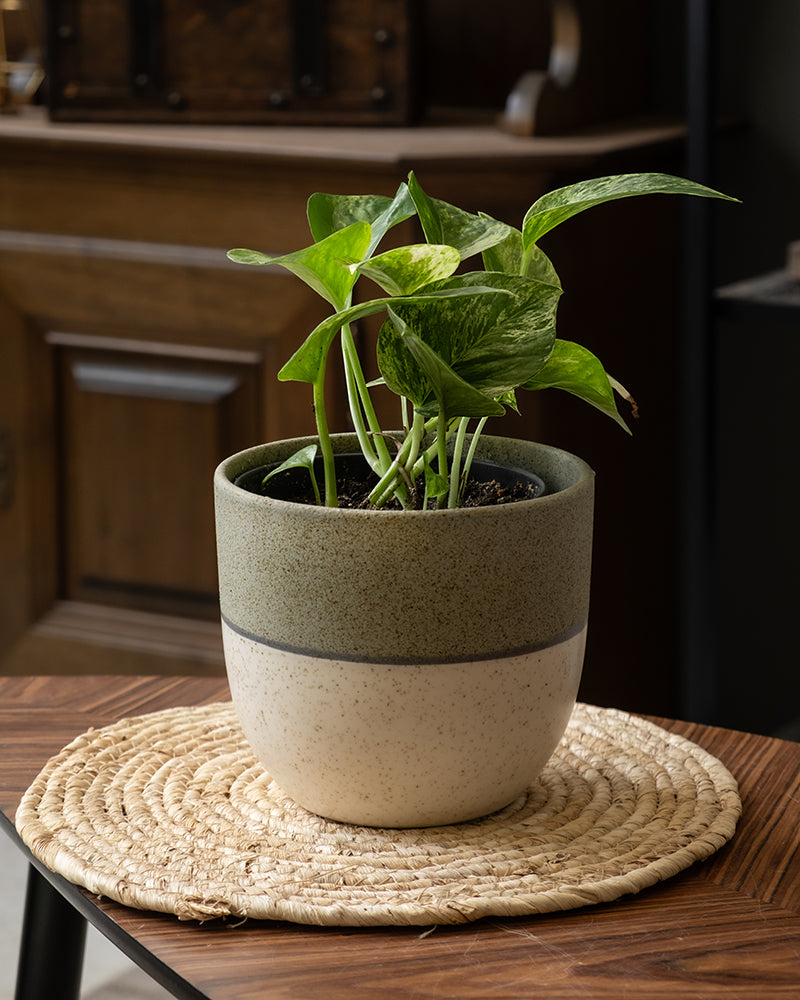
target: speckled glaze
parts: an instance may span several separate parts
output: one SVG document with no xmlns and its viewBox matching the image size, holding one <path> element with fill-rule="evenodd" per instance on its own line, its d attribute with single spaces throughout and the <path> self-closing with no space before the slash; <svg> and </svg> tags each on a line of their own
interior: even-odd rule
<svg viewBox="0 0 800 1000">
<path fill-rule="evenodd" d="M 426 665 L 364 663 L 311 657 L 281 650 L 241 636 L 223 623 L 228 675 L 240 722 L 257 757 L 267 763 L 271 776 L 301 805 L 324 816 L 355 824 L 390 827 L 442 825 L 476 817 L 506 806 L 530 784 L 552 754 L 568 722 L 576 696 L 586 631 L 541 651 L 494 659 Z"/>
<path fill-rule="evenodd" d="M 283 460 L 312 439 L 297 439 L 251 448 L 222 462 L 215 475 L 218 557 L 226 661 L 233 699 L 245 733 L 259 759 L 283 789 L 304 807 L 331 819 L 363 825 L 403 827 L 454 823 L 484 815 L 510 803 L 533 781 L 559 741 L 574 704 L 580 677 L 588 614 L 593 507 L 593 472 L 583 461 L 560 450 L 529 442 L 482 436 L 480 457 L 538 473 L 548 485 L 547 495 L 530 501 L 468 510 L 415 512 L 332 510 L 258 497 L 233 485 L 235 477 L 250 467 Z M 356 450 L 354 437 L 344 434 L 334 439 L 337 451 Z"/>
</svg>

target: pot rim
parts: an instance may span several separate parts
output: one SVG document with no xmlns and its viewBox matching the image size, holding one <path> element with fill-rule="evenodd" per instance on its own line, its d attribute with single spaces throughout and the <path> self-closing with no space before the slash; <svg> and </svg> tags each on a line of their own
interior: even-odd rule
<svg viewBox="0 0 800 1000">
<path fill-rule="evenodd" d="M 484 453 L 487 448 L 510 441 L 518 447 L 534 449 L 542 454 L 559 457 L 574 466 L 575 480 L 565 487 L 553 489 L 539 470 L 529 469 L 544 480 L 548 490 L 543 494 L 530 499 L 504 504 L 464 508 L 416 510 L 393 510 L 370 508 L 331 507 L 302 503 L 255 494 L 234 484 L 234 479 L 249 469 L 276 461 L 273 457 L 265 460 L 265 451 L 275 446 L 286 447 L 287 456 L 307 445 L 319 441 L 316 435 L 265 442 L 231 454 L 220 462 L 214 473 L 214 487 L 227 493 L 234 492 L 238 503 L 250 504 L 259 508 L 269 507 L 284 508 L 296 516 L 319 517 L 345 517 L 394 518 L 401 514 L 406 518 L 417 517 L 448 516 L 475 517 L 496 516 L 504 510 L 521 510 L 532 504 L 541 505 L 554 502 L 584 488 L 587 481 L 594 480 L 595 472 L 582 458 L 558 447 L 538 442 L 483 434 L 475 456 L 511 468 L 520 468 L 520 462 L 506 463 Z M 358 444 L 356 434 L 344 432 L 332 435 L 335 453 L 342 453 Z"/>
</svg>

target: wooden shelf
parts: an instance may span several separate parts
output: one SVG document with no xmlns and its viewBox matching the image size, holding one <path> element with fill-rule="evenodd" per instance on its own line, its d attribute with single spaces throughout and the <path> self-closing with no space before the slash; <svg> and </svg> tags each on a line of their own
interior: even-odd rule
<svg viewBox="0 0 800 1000">
<path fill-rule="evenodd" d="M 29 108 L 0 120 L 0 146 L 56 144 L 60 149 L 96 147 L 138 154 L 155 151 L 261 160 L 279 162 L 302 160 L 324 161 L 330 169 L 355 163 L 362 167 L 406 169 L 427 165 L 476 169 L 482 165 L 492 167 L 559 167 L 575 165 L 620 153 L 680 143 L 686 132 L 681 121 L 632 121 L 583 130 L 566 136 L 518 137 L 487 124 L 424 125 L 411 127 L 303 127 L 64 123 L 50 122 L 40 108 Z"/>
</svg>

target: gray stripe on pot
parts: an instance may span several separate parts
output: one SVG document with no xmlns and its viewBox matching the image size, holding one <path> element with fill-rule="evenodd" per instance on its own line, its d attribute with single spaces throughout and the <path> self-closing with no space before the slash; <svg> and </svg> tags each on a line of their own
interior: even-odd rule
<svg viewBox="0 0 800 1000">
<path fill-rule="evenodd" d="M 397 665 L 404 664 L 412 666 L 446 664 L 465 662 L 476 662 L 486 660 L 497 660 L 534 653 L 560 644 L 573 638 L 587 628 L 587 621 L 580 622 L 572 629 L 545 642 L 533 643 L 518 648 L 474 655 L 462 655 L 443 657 L 411 657 L 399 658 L 395 657 L 367 658 L 356 654 L 327 652 L 322 650 L 295 647 L 287 644 L 266 639 L 238 626 L 222 614 L 221 619 L 227 627 L 240 636 L 262 646 L 299 655 L 339 661 Z"/>
</svg>

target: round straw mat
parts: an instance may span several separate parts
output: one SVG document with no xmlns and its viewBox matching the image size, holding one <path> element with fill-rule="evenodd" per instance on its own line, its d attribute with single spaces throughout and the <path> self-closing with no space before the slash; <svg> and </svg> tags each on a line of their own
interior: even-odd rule
<svg viewBox="0 0 800 1000">
<path fill-rule="evenodd" d="M 129 719 L 80 736 L 50 761 L 23 797 L 15 820 L 23 841 L 46 866 L 90 891 L 127 905 L 202 921 L 227 916 L 285 920 L 320 925 L 384 925 L 459 923 L 484 917 L 542 913 L 609 901 L 642 890 L 710 855 L 732 837 L 741 808 L 736 782 L 720 762 L 689 741 L 626 713 L 579 704 L 560 746 L 540 776 L 520 799 L 488 818 L 451 826 L 405 830 L 365 828 L 329 822 L 291 802 L 253 757 L 229 702 L 209 706 L 173 709 Z"/>
</svg>

